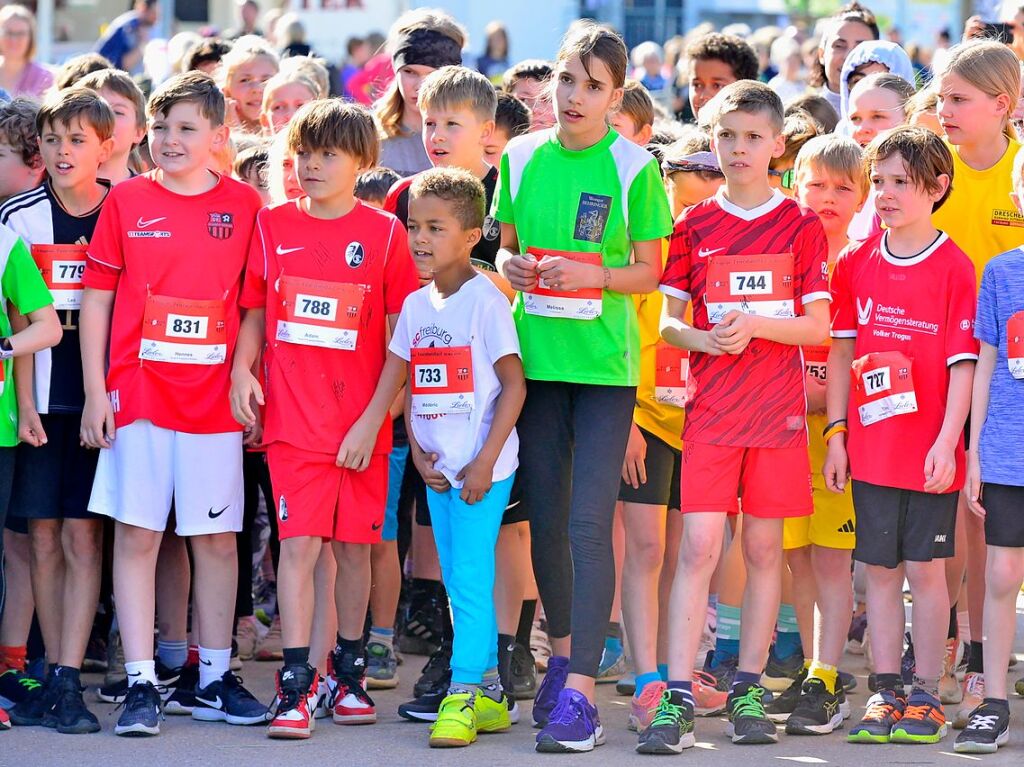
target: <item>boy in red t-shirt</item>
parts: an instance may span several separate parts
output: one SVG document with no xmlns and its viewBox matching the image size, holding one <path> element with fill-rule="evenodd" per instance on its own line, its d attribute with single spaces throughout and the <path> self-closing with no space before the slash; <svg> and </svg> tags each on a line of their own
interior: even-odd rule
<svg viewBox="0 0 1024 767">
<path fill-rule="evenodd" d="M 761 681 L 780 601 L 783 518 L 809 515 L 812 509 L 806 427 L 806 400 L 801 346 L 822 343 L 828 326 L 827 240 L 817 215 L 769 186 L 769 162 L 783 153 L 783 109 L 779 97 L 764 84 L 743 80 L 725 87 L 707 107 L 713 146 L 726 181 L 714 196 L 686 210 L 676 223 L 660 288 L 666 294 L 661 335 L 668 343 L 690 350 L 690 372 L 696 392 L 686 407 L 680 510 L 686 515 L 668 616 L 670 636 L 668 689 L 651 725 L 640 735 L 640 753 L 676 753 L 694 744 L 692 666 L 704 624 L 710 580 L 721 549 L 727 514 L 743 510 L 743 556 L 748 570 L 738 668 L 727 700 L 733 743 L 776 743 L 776 728 L 765 714 Z M 683 319 L 690 302 L 693 306 L 692 328 Z"/>
<path fill-rule="evenodd" d="M 947 725 L 938 694 L 949 613 L 944 559 L 953 556 L 957 499 L 966 474 L 962 433 L 969 408 L 978 343 L 973 336 L 976 291 L 974 270 L 968 257 L 932 223 L 932 214 L 948 197 L 954 167 L 952 156 L 940 138 L 922 128 L 903 127 L 874 140 L 865 151 L 878 214 L 888 229 L 840 255 L 833 276 L 832 344 L 827 365 L 824 481 L 831 491 L 843 492 L 850 473 L 857 526 L 854 558 L 868 566 L 868 618 L 878 691 L 869 701 L 864 719 L 848 733 L 850 742 L 936 743 L 946 734 Z M 912 631 L 916 662 L 912 693 L 906 699 L 900 669 L 904 620 L 903 579 L 909 580 L 913 602 Z"/>
<path fill-rule="evenodd" d="M 232 370 L 231 404 L 236 420 L 250 428 L 256 426 L 256 404 L 264 404 L 263 391 L 251 371 L 266 340 L 268 369 L 264 440 L 277 504 L 281 549 L 277 591 L 282 624 L 284 664 L 277 677 L 278 703 L 267 733 L 273 738 L 309 738 L 317 676 L 309 664 L 314 597 L 310 588 L 322 541 L 331 539 L 337 564 L 338 643 L 331 657 L 336 692 L 332 719 L 341 725 L 376 722 L 374 703 L 364 690 L 365 656 L 363 629 L 371 587 L 370 544 L 380 542 L 386 503 L 391 432 L 388 409 L 405 381 L 404 362 L 387 353 L 387 334 L 393 330 L 405 298 L 419 287 L 404 228 L 394 216 L 362 203 L 354 195 L 356 176 L 377 164 L 379 145 L 372 117 L 364 107 L 325 99 L 303 106 L 290 122 L 287 140 L 305 196 L 260 211 L 248 263 L 242 305 L 247 309 Z"/>
<path fill-rule="evenodd" d="M 101 449 L 89 510 L 115 519 L 114 589 L 130 687 L 115 732 L 120 735 L 158 735 L 160 701 L 153 657 L 154 587 L 157 554 L 173 501 L 178 535 L 190 536 L 195 567 L 194 589 L 200 660 L 193 719 L 249 725 L 266 721 L 266 710 L 229 670 L 237 568 L 235 533 L 242 529 L 242 431 L 232 417 L 229 401 L 230 378 L 228 364 L 239 327 L 238 295 L 259 199 L 252 187 L 209 171 L 212 155 L 227 142 L 223 95 L 209 76 L 194 72 L 167 80 L 149 99 L 149 144 L 157 169 L 113 187 L 107 198 L 88 249 L 80 321 L 85 398 L 80 438 L 88 446 Z"/>
</svg>

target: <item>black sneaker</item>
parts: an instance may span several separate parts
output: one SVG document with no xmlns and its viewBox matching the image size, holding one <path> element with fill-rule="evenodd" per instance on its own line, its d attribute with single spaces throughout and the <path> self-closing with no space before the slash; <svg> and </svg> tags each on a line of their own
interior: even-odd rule
<svg viewBox="0 0 1024 767">
<path fill-rule="evenodd" d="M 252 725 L 265 723 L 271 716 L 271 711 L 244 687 L 240 678 L 228 669 L 222 677 L 203 688 L 196 687 L 195 700 L 191 715 L 194 720 L 205 721 L 223 721 L 233 725 Z"/>
<path fill-rule="evenodd" d="M 994 753 L 1001 746 L 1007 743 L 1009 738 L 1009 710 L 1007 701 L 993 698 L 985 698 L 982 703 L 971 712 L 968 725 L 957 737 L 954 744 L 954 751 L 958 753 Z"/>
<path fill-rule="evenodd" d="M 97 718 L 85 705 L 82 693 L 84 689 L 81 685 L 77 674 L 57 674 L 54 678 L 54 684 L 57 690 L 55 705 L 48 717 L 47 726 L 54 726 L 59 734 L 87 734 L 99 732 L 101 728 Z"/>
<path fill-rule="evenodd" d="M 99 688 L 97 692 L 98 699 L 102 702 L 117 704 L 121 704 L 124 700 L 128 690 L 128 679 L 125 677 L 117 681 Z M 159 658 L 155 658 L 155 670 L 158 687 L 166 688 L 165 695 L 170 695 L 182 671 L 181 669 L 171 669 L 164 665 Z"/>
<path fill-rule="evenodd" d="M 512 695 L 517 700 L 533 699 L 536 695 L 537 689 L 537 672 L 534 657 L 528 648 L 517 642 L 513 647 L 511 662 L 511 675 Z"/>
<path fill-rule="evenodd" d="M 437 651 L 431 654 L 427 662 L 423 667 L 420 677 L 414 685 L 414 697 L 419 697 L 431 690 L 435 689 L 438 681 L 446 676 L 450 679 L 450 667 L 452 647 L 450 643 L 444 642 Z"/>
<path fill-rule="evenodd" d="M 663 694 L 651 723 L 639 736 L 636 752 L 643 754 L 676 754 L 695 745 L 693 706 L 685 701 L 680 691 L 666 689 Z"/>
<path fill-rule="evenodd" d="M 771 702 L 765 707 L 767 716 L 771 721 L 781 723 L 785 722 L 795 710 L 800 697 L 803 684 L 806 679 L 806 670 L 804 670 L 798 678 L 792 682 L 788 688 L 779 695 L 775 696 Z"/>
<path fill-rule="evenodd" d="M 116 735 L 137 737 L 158 735 L 160 731 L 159 722 L 161 715 L 161 696 L 156 687 L 149 682 L 140 682 L 129 687 L 128 691 L 120 707 L 124 707 L 114 731 Z"/>
<path fill-rule="evenodd" d="M 8 711 L 11 723 L 16 727 L 31 726 L 54 726 L 52 718 L 48 717 L 54 707 L 59 691 L 54 682 L 52 671 L 41 686 L 33 689 L 23 700 Z"/>
<path fill-rule="evenodd" d="M 829 692 L 822 680 L 813 677 L 806 680 L 803 684 L 800 697 L 796 706 L 786 723 L 786 733 L 793 735 L 818 735 L 827 734 L 842 726 L 843 718 L 840 708 L 839 696 Z"/>
<path fill-rule="evenodd" d="M 901 659 L 901 674 L 904 685 L 910 687 L 913 683 L 913 679 L 916 668 L 916 661 L 914 648 L 910 632 L 906 632 L 905 637 L 907 646 Z"/>
<path fill-rule="evenodd" d="M 398 714 L 409 721 L 432 722 L 436 721 L 439 708 L 447 693 L 451 680 L 451 672 L 449 668 L 446 675 L 436 680 L 435 686 L 409 702 L 399 705 Z"/>
<path fill-rule="evenodd" d="M 775 724 L 768 719 L 762 701 L 767 690 L 758 683 L 741 683 L 735 685 L 729 695 L 727 706 L 729 719 L 727 733 L 735 744 L 764 744 L 775 743 L 779 740 Z"/>
<path fill-rule="evenodd" d="M 846 693 L 852 692 L 856 689 L 858 682 L 856 677 L 852 674 L 841 670 L 837 671 L 839 683 Z"/>
<path fill-rule="evenodd" d="M 427 655 L 437 651 L 442 642 L 446 619 L 445 612 L 447 608 L 445 593 L 439 583 L 434 591 L 427 593 L 413 593 L 410 597 L 409 603 L 398 640 L 400 650 L 405 653 Z"/>
<path fill-rule="evenodd" d="M 27 698 L 35 690 L 40 690 L 43 685 L 41 681 L 23 671 L 9 669 L 0 674 L 0 708 L 9 710 Z"/>
<path fill-rule="evenodd" d="M 738 656 L 729 656 L 723 657 L 717 665 L 713 665 L 715 658 L 715 650 L 709 650 L 706 656 L 703 671 L 715 679 L 715 689 L 721 692 L 730 692 L 733 680 L 738 669 Z"/>
<path fill-rule="evenodd" d="M 199 684 L 199 669 L 197 664 L 187 665 L 181 668 L 177 679 L 164 695 L 164 713 L 170 715 L 190 716 L 195 706 L 195 694 Z"/>
<path fill-rule="evenodd" d="M 795 679 L 799 677 L 804 670 L 804 658 L 801 652 L 797 652 L 784 659 L 777 657 L 774 643 L 770 648 L 768 659 L 762 679 L 763 685 L 770 690 L 780 692 L 785 691 Z"/>
</svg>

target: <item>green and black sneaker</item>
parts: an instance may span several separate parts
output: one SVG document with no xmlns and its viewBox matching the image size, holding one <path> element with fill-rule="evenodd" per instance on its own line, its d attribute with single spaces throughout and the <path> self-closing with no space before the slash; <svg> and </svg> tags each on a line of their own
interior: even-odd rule
<svg viewBox="0 0 1024 767">
<path fill-rule="evenodd" d="M 640 754 L 677 754 L 695 745 L 693 706 L 685 700 L 681 691 L 666 689 L 663 693 L 651 724 L 640 734 L 636 750 Z"/>
<path fill-rule="evenodd" d="M 727 728 L 727 733 L 735 744 L 769 744 L 778 742 L 778 735 L 775 724 L 768 718 L 762 700 L 766 691 L 764 687 L 756 683 L 740 683 L 735 685 L 730 693 L 727 705 L 729 721 Z"/>
</svg>

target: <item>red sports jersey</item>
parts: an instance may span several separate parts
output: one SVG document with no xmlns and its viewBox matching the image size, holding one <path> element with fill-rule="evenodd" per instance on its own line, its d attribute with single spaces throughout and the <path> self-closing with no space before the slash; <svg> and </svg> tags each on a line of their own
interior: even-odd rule
<svg viewBox="0 0 1024 767">
<path fill-rule="evenodd" d="M 118 427 L 143 418 L 163 428 L 193 433 L 219 433 L 242 429 L 231 415 L 229 400 L 231 359 L 239 325 L 238 295 L 260 198 L 250 186 L 223 176 L 210 191 L 189 197 L 171 192 L 155 180 L 155 171 L 115 186 L 108 196 L 89 247 L 83 284 L 87 287 L 116 292 L 111 329 L 107 387 Z"/>
<path fill-rule="evenodd" d="M 850 394 L 848 447 L 852 478 L 881 486 L 923 491 L 925 459 L 940 432 L 946 409 L 950 366 L 961 360 L 977 360 L 979 346 L 973 335 L 976 289 L 973 263 L 944 233 L 925 251 L 913 257 L 895 257 L 887 251 L 885 232 L 845 250 L 839 257 L 832 280 L 833 305 L 832 332 L 833 338 L 855 338 L 855 370 Z M 950 491 L 962 489 L 964 481 L 964 447 L 959 439 L 956 452 L 956 480 Z"/>
<path fill-rule="evenodd" d="M 715 196 L 686 210 L 677 222 L 670 241 L 669 254 L 660 289 L 666 294 L 693 303 L 693 327 L 708 331 L 731 309 L 775 317 L 800 316 L 806 303 L 829 298 L 826 236 L 816 214 L 778 192 L 765 205 L 747 211 L 729 202 L 721 191 Z M 716 356 L 691 351 L 689 369 L 695 392 L 686 408 L 683 441 L 739 447 L 795 447 L 807 444 L 804 372 L 800 348 L 762 339 L 752 339 L 743 354 Z"/>
<path fill-rule="evenodd" d="M 257 219 L 257 230 L 252 242 L 241 303 L 246 308 L 266 308 L 266 335 L 268 347 L 267 403 L 264 442 L 283 442 L 311 452 L 336 454 L 347 432 L 368 406 L 377 386 L 387 353 L 387 315 L 399 313 L 405 298 L 419 287 L 415 266 L 409 253 L 406 231 L 394 216 L 360 203 L 343 218 L 330 220 L 314 218 L 304 211 L 302 198 L 261 210 Z M 390 453 L 392 428 L 387 418 L 378 435 L 374 453 Z"/>
</svg>

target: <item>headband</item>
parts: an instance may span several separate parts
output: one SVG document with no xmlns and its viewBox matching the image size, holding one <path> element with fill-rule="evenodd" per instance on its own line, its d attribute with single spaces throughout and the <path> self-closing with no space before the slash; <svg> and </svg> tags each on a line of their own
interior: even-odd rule
<svg viewBox="0 0 1024 767">
<path fill-rule="evenodd" d="M 393 67 L 396 71 L 406 66 L 417 65 L 438 68 L 449 65 L 460 65 L 462 61 L 461 56 L 461 49 L 458 43 L 447 35 L 432 29 L 416 29 L 398 38 L 392 58 Z"/>
<path fill-rule="evenodd" d="M 682 171 L 699 171 L 721 173 L 719 162 L 717 156 L 711 152 L 704 151 L 689 154 L 676 161 L 665 160 L 662 164 L 663 170 L 667 173 Z"/>
</svg>

